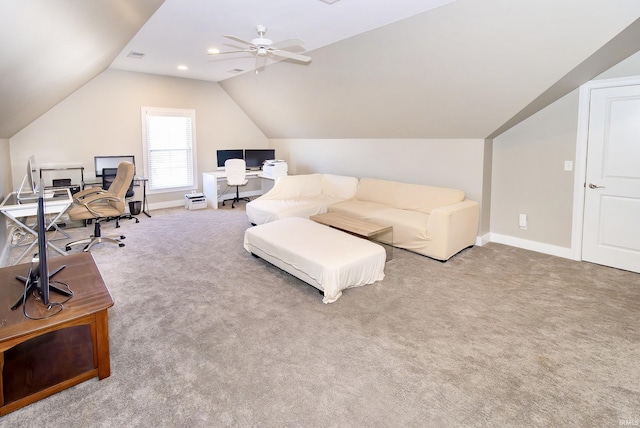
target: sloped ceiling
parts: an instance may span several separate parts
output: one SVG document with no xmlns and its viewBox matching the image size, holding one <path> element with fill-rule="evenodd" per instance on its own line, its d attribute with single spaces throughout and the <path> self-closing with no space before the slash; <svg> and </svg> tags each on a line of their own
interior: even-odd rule
<svg viewBox="0 0 640 428">
<path fill-rule="evenodd" d="M 247 73 L 219 82 L 268 138 L 485 138 L 503 130 L 640 49 L 640 0 L 457 0 L 437 8 L 307 52 L 314 60 L 306 66 L 285 61 L 270 65 L 258 74 Z M 137 39 L 164 0 L 0 0 L 0 138 L 8 138 L 108 67 L 119 56 L 131 49 L 130 42 Z M 242 11 L 270 3 L 263 0 L 244 0 L 226 4 L 235 6 L 233 17 L 221 16 L 210 24 L 183 28 L 188 35 L 229 33 L 243 35 L 247 30 Z M 176 76 L 175 65 L 180 60 L 177 56 L 166 71 L 137 70 Z M 242 29 L 218 28 L 216 22 L 227 25 L 229 20 L 242 23 Z M 190 7 L 209 5 L 205 0 L 191 0 L 183 4 Z M 358 21 L 358 14 L 341 18 L 341 22 Z M 331 24 L 311 28 L 331 33 Z M 297 4 L 302 7 L 320 0 L 300 0 Z M 170 49 L 166 44 L 156 52 L 166 54 Z M 170 20 L 164 25 L 173 31 Z"/>
<path fill-rule="evenodd" d="M 640 2 L 623 0 L 604 1 L 594 0 L 459 0 L 439 8 L 307 53 L 314 61 L 307 66 L 279 62 L 258 74 L 246 74 L 222 81 L 221 85 L 269 138 L 486 138 L 534 112 L 640 49 Z"/>
<path fill-rule="evenodd" d="M 165 0 L 146 0 L 142 1 L 116 0 L 0 0 L 0 138 L 9 138 L 28 124 L 108 67 L 114 58 Z"/>
</svg>

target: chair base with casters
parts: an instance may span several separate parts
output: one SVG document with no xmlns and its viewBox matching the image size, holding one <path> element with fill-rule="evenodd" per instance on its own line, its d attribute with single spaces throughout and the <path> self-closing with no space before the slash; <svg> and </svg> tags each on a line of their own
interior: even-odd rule
<svg viewBox="0 0 640 428">
<path fill-rule="evenodd" d="M 124 214 L 117 217 L 110 217 L 106 218 L 106 221 L 116 220 L 116 228 L 120 227 L 119 222 L 121 220 L 128 219 L 135 220 L 135 223 L 139 223 L 140 220 L 136 217 L 130 214 Z"/>
<path fill-rule="evenodd" d="M 124 235 L 112 236 L 101 236 L 101 223 L 102 219 L 94 221 L 94 233 L 91 237 L 84 239 L 76 241 L 71 242 L 66 245 L 66 251 L 70 251 L 72 246 L 86 244 L 82 251 L 88 252 L 92 246 L 98 243 L 106 242 L 115 243 L 119 245 L 119 247 L 123 247 L 126 245 L 120 241 L 126 238 Z"/>
<path fill-rule="evenodd" d="M 243 201 L 250 202 L 250 198 L 246 197 L 240 197 L 239 194 L 239 190 L 237 186 L 236 187 L 236 195 L 234 198 L 228 199 L 223 200 L 222 205 L 225 206 L 225 202 L 232 201 L 232 208 L 235 208 L 235 203 L 238 202 Z"/>
</svg>

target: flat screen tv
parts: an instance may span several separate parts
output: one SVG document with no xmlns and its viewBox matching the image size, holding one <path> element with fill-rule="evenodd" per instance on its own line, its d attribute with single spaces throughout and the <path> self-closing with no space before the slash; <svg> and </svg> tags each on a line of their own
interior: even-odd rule
<svg viewBox="0 0 640 428">
<path fill-rule="evenodd" d="M 39 192 L 37 200 L 37 211 L 36 226 L 38 234 L 38 242 L 37 265 L 33 267 L 36 257 L 29 268 L 28 277 L 18 276 L 15 278 L 25 283 L 24 292 L 11 308 L 13 310 L 17 309 L 20 305 L 26 303 L 26 299 L 32 294 L 37 295 L 48 312 L 54 307 L 58 308 L 53 312 L 43 317 L 45 318 L 59 312 L 62 308 L 62 304 L 51 302 L 49 294 L 50 289 L 65 296 L 72 297 L 71 291 L 51 284 L 50 278 L 56 274 L 66 266 L 64 264 L 53 271 L 49 270 L 47 250 L 46 224 L 45 219 L 44 186 L 41 180 L 39 187 Z M 25 304 L 24 315 L 31 318 L 26 311 Z"/>
<path fill-rule="evenodd" d="M 275 159 L 275 149 L 245 149 L 244 153 L 245 157 L 246 167 L 252 169 L 261 169 L 265 161 Z"/>
<path fill-rule="evenodd" d="M 217 164 L 218 168 L 224 168 L 226 160 L 231 159 L 244 159 L 243 149 L 227 149 L 225 150 L 217 150 Z"/>
<path fill-rule="evenodd" d="M 102 176 L 103 169 L 108 168 L 118 168 L 119 164 L 124 161 L 130 162 L 135 165 L 135 155 L 123 155 L 119 156 L 94 156 L 94 161 L 96 178 Z M 134 170 L 134 176 L 135 174 L 135 168 Z"/>
</svg>

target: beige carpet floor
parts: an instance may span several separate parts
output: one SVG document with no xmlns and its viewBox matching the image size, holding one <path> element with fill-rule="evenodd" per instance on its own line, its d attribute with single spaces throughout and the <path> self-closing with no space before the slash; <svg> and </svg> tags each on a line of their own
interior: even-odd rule
<svg viewBox="0 0 640 428">
<path fill-rule="evenodd" d="M 467 249 L 444 264 L 403 250 L 395 250 L 382 282 L 346 291 L 336 303 L 324 305 L 317 290 L 247 253 L 242 246 L 243 232 L 250 226 L 242 207 L 233 209 L 186 211 L 180 208 L 152 211 L 152 218 L 141 215 L 139 224 L 124 220 L 119 231 L 127 236 L 125 248 L 104 244 L 91 251 L 116 302 L 110 313 L 111 377 L 89 381 L 0 418 L 0 427 L 477 427 L 602 427 L 640 424 L 640 275 L 495 244 Z M 69 228 L 74 238 L 91 232 L 91 228 Z M 105 235 L 113 231 L 112 222 L 102 227 Z"/>
</svg>

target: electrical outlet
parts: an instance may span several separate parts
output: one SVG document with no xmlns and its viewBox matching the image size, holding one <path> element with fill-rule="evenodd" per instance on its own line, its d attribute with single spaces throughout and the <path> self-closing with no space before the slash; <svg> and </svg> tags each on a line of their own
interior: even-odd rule
<svg viewBox="0 0 640 428">
<path fill-rule="evenodd" d="M 520 214 L 519 215 L 519 220 L 518 222 L 520 229 L 525 230 L 527 229 L 527 215 L 523 213 L 522 213 Z"/>
</svg>

